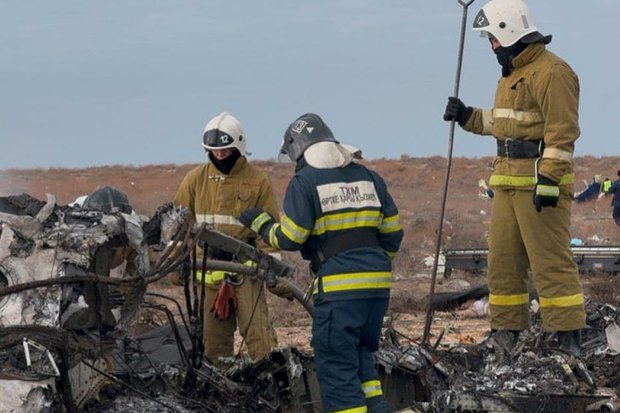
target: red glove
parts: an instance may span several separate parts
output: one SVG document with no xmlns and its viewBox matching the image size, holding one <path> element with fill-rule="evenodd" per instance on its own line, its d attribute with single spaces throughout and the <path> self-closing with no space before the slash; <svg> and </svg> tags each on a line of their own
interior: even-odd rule
<svg viewBox="0 0 620 413">
<path fill-rule="evenodd" d="M 222 282 L 217 292 L 212 306 L 210 312 L 214 313 L 215 318 L 223 321 L 229 319 L 232 313 L 232 311 L 238 307 L 238 300 L 235 293 L 234 288 L 229 282 Z"/>
</svg>

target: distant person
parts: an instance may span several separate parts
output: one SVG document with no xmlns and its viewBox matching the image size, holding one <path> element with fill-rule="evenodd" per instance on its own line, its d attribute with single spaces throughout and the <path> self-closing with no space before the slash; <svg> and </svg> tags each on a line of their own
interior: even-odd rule
<svg viewBox="0 0 620 413">
<path fill-rule="evenodd" d="M 601 191 L 604 193 L 609 193 L 611 187 L 613 183 L 611 179 L 607 178 L 605 178 L 602 185 Z"/>
<path fill-rule="evenodd" d="M 217 230 L 235 238 L 269 251 L 276 251 L 270 245 L 256 241 L 256 235 L 237 220 L 237 216 L 247 208 L 262 208 L 274 216 L 279 216 L 273 189 L 266 173 L 249 163 L 245 155 L 247 138 L 238 119 L 226 112 L 222 112 L 207 123 L 203 136 L 203 147 L 207 151 L 209 162 L 190 170 L 182 181 L 174 199 L 174 204 L 189 208 L 196 222 L 211 224 Z M 271 323 L 262 281 L 252 277 L 221 271 L 197 272 L 198 281 L 206 283 L 206 289 L 203 342 L 207 360 L 220 369 L 226 365 L 220 358 L 234 356 L 234 333 L 237 327 L 244 338 L 251 358 L 256 361 L 262 358 L 277 346 L 276 335 Z M 210 259 L 230 261 L 234 258 L 231 254 L 210 246 L 206 253 Z M 278 291 L 273 291 L 286 296 L 286 292 Z M 225 309 L 228 303 L 234 308 Z"/>
<path fill-rule="evenodd" d="M 615 222 L 617 226 L 620 226 L 620 170 L 617 171 L 618 179 L 611 184 L 606 192 L 614 195 L 612 200 L 611 205 L 613 209 L 612 215 Z"/>
<path fill-rule="evenodd" d="M 527 5 L 522 0 L 492 0 L 486 3 L 474 19 L 474 29 L 487 37 L 501 67 L 501 74 L 496 91 L 494 108 L 488 110 L 467 106 L 458 98 L 450 96 L 444 115 L 445 120 L 458 122 L 463 129 L 481 135 L 491 135 L 496 139 L 497 155 L 489 185 L 495 193 L 489 230 L 488 277 L 491 330 L 511 330 L 515 338 L 529 325 L 527 279 L 530 265 L 540 300 L 544 332 L 558 332 L 559 348 L 573 355 L 580 355 L 580 331 L 585 325 L 584 298 L 578 272 L 570 247 L 570 211 L 574 177 L 573 168 L 574 144 L 580 134 L 578 119 L 579 85 L 578 77 L 568 64 L 545 48 L 552 38 L 540 33 L 531 18 Z"/>
</svg>

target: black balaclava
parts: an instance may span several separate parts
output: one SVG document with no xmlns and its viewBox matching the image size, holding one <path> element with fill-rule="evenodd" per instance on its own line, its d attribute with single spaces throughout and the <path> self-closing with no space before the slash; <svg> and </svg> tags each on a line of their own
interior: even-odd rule
<svg viewBox="0 0 620 413">
<path fill-rule="evenodd" d="M 512 66 L 512 60 L 518 56 L 529 44 L 524 43 L 521 39 L 514 44 L 510 46 L 506 47 L 501 46 L 494 50 L 498 62 L 502 68 L 502 76 L 507 77 L 510 73 Z"/>
<path fill-rule="evenodd" d="M 297 161 L 296 163 L 295 172 L 298 172 L 308 165 L 308 164 L 303 154 Z"/>
<path fill-rule="evenodd" d="M 238 149 L 234 148 L 232 154 L 226 158 L 222 160 L 216 159 L 209 151 L 209 158 L 212 163 L 216 166 L 218 170 L 227 175 L 228 175 L 241 155 Z"/>
</svg>

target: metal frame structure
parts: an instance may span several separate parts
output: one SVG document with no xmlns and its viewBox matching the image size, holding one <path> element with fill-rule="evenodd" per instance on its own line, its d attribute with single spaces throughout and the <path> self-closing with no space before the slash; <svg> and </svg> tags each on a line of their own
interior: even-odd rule
<svg viewBox="0 0 620 413">
<path fill-rule="evenodd" d="M 581 273 L 596 272 L 605 272 L 615 274 L 620 274 L 620 246 L 573 246 L 572 249 L 574 260 L 577 265 Z M 456 269 L 475 272 L 482 272 L 487 270 L 487 263 L 488 249 L 484 248 L 464 248 L 462 249 L 444 249 L 443 252 L 445 259 L 444 278 L 449 278 L 453 269 Z"/>
</svg>

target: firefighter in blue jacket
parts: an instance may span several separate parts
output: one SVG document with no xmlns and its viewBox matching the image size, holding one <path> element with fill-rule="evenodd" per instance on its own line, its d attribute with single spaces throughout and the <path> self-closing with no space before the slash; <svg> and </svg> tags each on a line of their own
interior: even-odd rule
<svg viewBox="0 0 620 413">
<path fill-rule="evenodd" d="M 285 196 L 281 223 L 277 223 L 268 213 L 256 208 L 245 210 L 238 220 L 259 234 L 276 249 L 300 250 L 303 258 L 311 262 L 311 267 L 316 276 L 314 282 L 314 314 L 312 330 L 312 343 L 324 412 L 350 413 L 391 411 L 383 395 L 372 355 L 378 348 L 383 317 L 388 307 L 392 275 L 392 259 L 398 250 L 403 236 L 397 209 L 382 178 L 376 173 L 353 161 L 356 154 L 351 148 L 338 142 L 329 128 L 317 114 L 307 113 L 295 120 L 285 132 L 281 153 L 296 163 L 296 173 L 288 185 Z"/>
</svg>

